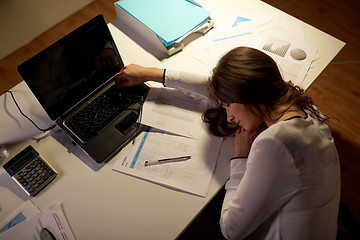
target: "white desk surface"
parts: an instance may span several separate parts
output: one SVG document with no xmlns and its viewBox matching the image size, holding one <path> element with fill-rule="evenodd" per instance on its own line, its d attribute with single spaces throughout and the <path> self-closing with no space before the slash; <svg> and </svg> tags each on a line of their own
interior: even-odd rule
<svg viewBox="0 0 360 240">
<path fill-rule="evenodd" d="M 77 239 L 175 239 L 201 211 L 223 186 L 228 176 L 228 159 L 232 153 L 232 140 L 228 139 L 223 146 L 207 197 L 203 198 L 165 188 L 136 178 L 112 171 L 114 159 L 98 171 L 94 171 L 73 155 L 68 153 L 65 148 L 54 139 L 46 134 L 40 134 L 25 120 L 14 121 L 14 119 L 22 119 L 9 96 L 1 95 L 0 100 L 1 124 L 0 137 L 0 143 L 18 142 L 6 145 L 9 152 L 7 160 L 14 156 L 30 143 L 59 173 L 58 177 L 44 191 L 30 200 L 42 210 L 57 201 L 62 202 L 62 207 L 74 234 Z M 160 61 L 145 51 L 110 23 L 109 26 L 125 64 L 135 63 L 147 66 L 160 66 L 165 62 L 182 66 L 191 52 L 191 43 L 182 52 L 168 59 Z M 303 87 L 307 88 L 343 47 L 344 43 L 332 37 L 325 33 L 305 24 L 305 40 L 319 46 L 320 59 L 313 63 L 313 68 L 305 80 Z M 207 0 L 198 0 L 201 5 L 212 12 L 213 19 L 230 15 L 241 16 L 242 12 L 251 13 L 268 12 L 275 9 L 260 1 L 232 0 L 227 1 Z M 12 212 L 29 199 L 1 167 L 0 172 L 0 223 Z M 45 127 L 51 123 L 23 81 L 11 90 L 17 93 L 18 100 L 24 111 Z M 9 134 L 19 137 L 24 129 L 26 132 L 21 141 L 12 138 Z"/>
</svg>

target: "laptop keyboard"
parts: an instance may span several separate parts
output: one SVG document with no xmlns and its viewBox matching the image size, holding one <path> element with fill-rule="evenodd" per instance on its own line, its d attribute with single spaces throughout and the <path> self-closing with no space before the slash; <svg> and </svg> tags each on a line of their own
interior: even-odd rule
<svg viewBox="0 0 360 240">
<path fill-rule="evenodd" d="M 98 134 L 98 132 L 102 129 L 116 117 L 131 104 L 131 101 L 127 100 L 127 98 L 122 96 L 116 87 L 110 88 L 91 102 L 85 107 L 69 119 L 66 122 L 66 126 L 70 129 L 84 142 L 88 141 L 92 137 Z"/>
</svg>

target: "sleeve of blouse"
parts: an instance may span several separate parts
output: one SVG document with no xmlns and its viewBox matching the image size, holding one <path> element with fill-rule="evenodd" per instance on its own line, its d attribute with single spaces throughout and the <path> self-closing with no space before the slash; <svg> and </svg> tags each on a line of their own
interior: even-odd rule
<svg viewBox="0 0 360 240">
<path fill-rule="evenodd" d="M 196 99 L 207 100 L 209 95 L 208 89 L 206 85 L 209 76 L 202 75 L 186 72 L 182 72 L 170 69 L 166 69 L 164 81 L 164 86 L 168 87 L 175 88 L 183 92 L 183 93 Z"/>
<path fill-rule="evenodd" d="M 298 171 L 294 166 L 292 157 L 284 145 L 273 139 L 267 138 L 262 138 L 254 142 L 246 164 L 246 171 L 243 159 L 235 159 L 231 161 L 230 170 L 230 178 L 225 186 L 226 192 L 221 213 L 220 225 L 224 236 L 228 239 L 237 239 L 244 238 L 252 232 L 265 220 L 278 209 L 294 195 L 299 186 Z"/>
</svg>

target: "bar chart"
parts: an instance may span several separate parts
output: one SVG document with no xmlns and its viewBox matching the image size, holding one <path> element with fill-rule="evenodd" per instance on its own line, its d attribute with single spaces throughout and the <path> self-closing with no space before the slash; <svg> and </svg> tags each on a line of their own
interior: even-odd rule
<svg viewBox="0 0 360 240">
<path fill-rule="evenodd" d="M 265 43 L 264 44 L 262 49 L 282 57 L 286 57 L 285 56 L 291 44 L 287 42 L 280 39 L 278 39 L 274 37 L 269 37 Z"/>
</svg>

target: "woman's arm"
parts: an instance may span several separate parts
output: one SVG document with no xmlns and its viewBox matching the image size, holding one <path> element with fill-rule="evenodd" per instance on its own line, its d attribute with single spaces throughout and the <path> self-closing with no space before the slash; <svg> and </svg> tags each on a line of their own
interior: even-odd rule
<svg viewBox="0 0 360 240">
<path fill-rule="evenodd" d="M 176 71 L 177 70 L 167 69 L 166 72 L 164 82 L 164 86 L 168 87 L 175 88 L 192 97 L 196 99 L 202 99 L 207 100 L 209 96 L 209 91 L 207 87 L 208 76 L 196 74 L 188 72 Z"/>
<path fill-rule="evenodd" d="M 134 64 L 130 64 L 130 65 L 124 67 L 119 73 L 114 76 L 114 80 L 118 87 L 124 87 L 131 86 L 140 85 L 147 81 L 153 81 L 161 83 L 163 83 L 164 72 L 165 70 L 164 69 L 154 68 L 145 67 Z"/>
<path fill-rule="evenodd" d="M 114 76 L 114 80 L 116 84 L 120 87 L 132 86 L 136 85 L 140 85 L 147 81 L 153 81 L 163 83 L 164 86 L 178 89 L 187 95 L 188 95 L 197 99 L 208 99 L 209 93 L 206 84 L 208 78 L 209 77 L 192 73 L 184 72 L 168 69 L 166 70 L 158 68 L 153 68 L 145 67 L 134 64 L 131 64 L 123 68 L 124 69 Z"/>
<path fill-rule="evenodd" d="M 221 214 L 220 225 L 224 236 L 229 239 L 240 239 L 246 237 L 255 230 L 269 217 L 294 195 L 299 187 L 298 170 L 294 167 L 292 157 L 285 146 L 275 140 L 268 138 L 256 139 L 247 160 L 240 158 L 232 159 L 230 169 L 230 178 L 226 185 L 226 193 Z"/>
</svg>

